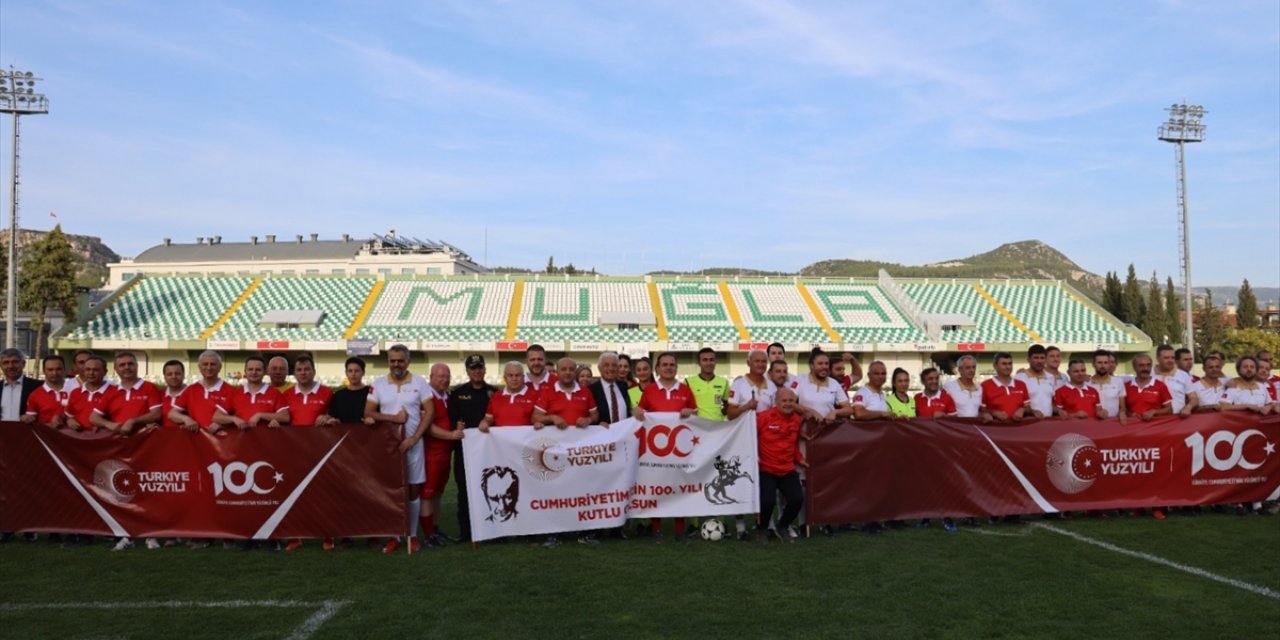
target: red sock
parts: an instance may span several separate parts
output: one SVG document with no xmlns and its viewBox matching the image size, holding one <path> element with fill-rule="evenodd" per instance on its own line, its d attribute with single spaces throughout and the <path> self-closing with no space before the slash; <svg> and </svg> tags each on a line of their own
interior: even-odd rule
<svg viewBox="0 0 1280 640">
<path fill-rule="evenodd" d="M 675 535 L 682 535 L 685 530 L 685 518 L 674 518 L 674 525 Z"/>
<path fill-rule="evenodd" d="M 657 518 L 652 518 L 650 522 L 650 528 L 652 533 L 661 533 L 662 523 L 661 519 Z"/>
<path fill-rule="evenodd" d="M 421 536 L 425 539 L 431 535 L 434 524 L 434 516 L 419 516 L 419 520 L 421 531 Z"/>
</svg>

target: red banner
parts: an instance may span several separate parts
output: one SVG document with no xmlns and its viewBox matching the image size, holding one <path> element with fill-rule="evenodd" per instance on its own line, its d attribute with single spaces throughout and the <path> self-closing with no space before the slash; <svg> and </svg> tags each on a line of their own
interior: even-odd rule
<svg viewBox="0 0 1280 640">
<path fill-rule="evenodd" d="M 399 432 L 391 426 L 226 430 L 216 435 L 164 429 L 123 438 L 105 431 L 80 433 L 17 423 L 0 423 L 0 531 L 43 531 L 122 536 L 248 538 L 399 536 L 406 530 L 404 456 L 398 452 Z"/>
<path fill-rule="evenodd" d="M 820 429 L 808 445 L 807 520 L 817 525 L 937 517 L 1004 515 L 1247 502 L 1280 498 L 1280 416 L 1229 414 L 1198 414 L 1189 418 L 1165 417 L 1149 422 L 1131 421 L 1124 427 L 1115 420 L 1040 420 L 1011 425 L 981 424 L 964 420 L 934 420 L 847 422 Z"/>
</svg>

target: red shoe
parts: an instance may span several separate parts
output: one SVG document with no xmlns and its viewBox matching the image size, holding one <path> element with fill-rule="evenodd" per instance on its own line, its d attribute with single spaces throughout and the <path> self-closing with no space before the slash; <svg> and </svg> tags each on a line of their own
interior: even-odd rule
<svg viewBox="0 0 1280 640">
<path fill-rule="evenodd" d="M 327 552 L 328 551 L 332 551 L 335 547 L 335 543 L 333 538 L 324 538 L 322 545 L 322 550 Z"/>
<path fill-rule="evenodd" d="M 292 552 L 302 548 L 304 542 L 300 539 L 295 538 L 289 541 L 286 545 L 284 549 L 287 552 Z"/>
<path fill-rule="evenodd" d="M 1141 513 L 1137 510 L 1132 510 L 1128 512 L 1128 516 L 1132 518 L 1136 517 L 1140 517 Z"/>
<path fill-rule="evenodd" d="M 419 539 L 415 536 L 409 538 L 409 553 L 412 554 L 420 552 L 420 543 Z"/>
<path fill-rule="evenodd" d="M 382 549 L 383 554 L 390 554 L 394 553 L 398 550 L 400 546 L 400 542 L 398 538 L 391 538 Z"/>
<path fill-rule="evenodd" d="M 1166 518 L 1165 514 L 1163 510 L 1158 508 L 1154 508 L 1156 509 L 1152 509 L 1152 517 L 1156 520 L 1162 521 Z"/>
</svg>

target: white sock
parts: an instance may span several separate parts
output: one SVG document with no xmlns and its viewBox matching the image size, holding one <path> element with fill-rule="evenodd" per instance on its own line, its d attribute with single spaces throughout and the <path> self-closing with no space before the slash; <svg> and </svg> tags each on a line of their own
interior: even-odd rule
<svg viewBox="0 0 1280 640">
<path fill-rule="evenodd" d="M 409 502 L 409 512 L 410 524 L 409 533 L 410 537 L 417 537 L 419 528 L 419 522 L 421 507 L 420 499 L 415 498 Z"/>
<path fill-rule="evenodd" d="M 745 532 L 746 529 L 744 517 L 740 515 L 736 517 L 735 524 L 736 532 L 740 533 Z"/>
</svg>

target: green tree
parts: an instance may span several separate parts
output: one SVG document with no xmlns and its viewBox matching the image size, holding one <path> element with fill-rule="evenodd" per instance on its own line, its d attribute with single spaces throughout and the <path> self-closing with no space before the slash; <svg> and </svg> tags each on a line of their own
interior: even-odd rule
<svg viewBox="0 0 1280 640">
<path fill-rule="evenodd" d="M 1117 317 L 1122 317 L 1123 309 L 1123 291 L 1122 286 L 1117 274 L 1114 272 L 1107 272 L 1105 279 L 1103 297 L 1103 305 L 1106 310 Z"/>
<path fill-rule="evenodd" d="M 563 269 L 563 272 L 568 275 L 577 275 L 577 269 L 572 262 L 566 265 Z"/>
<path fill-rule="evenodd" d="M 32 324 L 36 328 L 35 353 L 32 357 L 38 362 L 42 356 L 44 338 L 43 329 L 46 312 L 50 309 L 61 310 L 67 322 L 74 321 L 77 313 L 76 276 L 75 256 L 68 240 L 59 225 L 29 248 L 20 263 L 20 278 L 18 292 L 18 304 L 22 309 L 33 313 Z"/>
<path fill-rule="evenodd" d="M 1259 323 L 1257 299 L 1246 277 L 1243 282 L 1238 292 L 1237 299 L 1237 327 L 1241 329 L 1249 329 L 1257 327 Z"/>
<path fill-rule="evenodd" d="M 1213 350 L 1221 350 L 1225 341 L 1225 333 L 1220 310 L 1213 304 L 1211 291 L 1206 289 L 1204 303 L 1194 312 L 1195 353 L 1200 354 L 1206 354 Z"/>
<path fill-rule="evenodd" d="M 1143 298 L 1140 283 L 1136 276 L 1134 265 L 1130 263 L 1122 294 L 1121 319 L 1128 323 L 1136 325 L 1141 324 L 1146 312 L 1146 304 Z M 1157 339 L 1154 335 L 1153 339 Z"/>
<path fill-rule="evenodd" d="M 1148 294 L 1144 316 L 1141 325 L 1142 330 L 1150 336 L 1156 343 L 1164 343 L 1169 340 L 1168 335 L 1167 320 L 1163 304 L 1163 294 L 1154 271 L 1148 286 Z"/>
<path fill-rule="evenodd" d="M 1259 351 L 1266 350 L 1273 354 L 1280 353 L 1280 334 L 1258 328 L 1249 328 L 1245 329 L 1231 329 L 1227 330 L 1223 347 L 1224 354 L 1233 359 L 1245 355 L 1255 356 Z"/>
<path fill-rule="evenodd" d="M 1167 319 L 1166 321 L 1170 344 L 1185 344 L 1183 333 L 1183 321 L 1180 304 L 1174 288 L 1173 281 L 1170 275 L 1167 280 L 1166 284 L 1164 305 Z"/>
<path fill-rule="evenodd" d="M 549 274 L 553 274 L 557 272 L 554 261 L 554 256 L 550 256 L 548 260 L 545 272 Z"/>
</svg>

